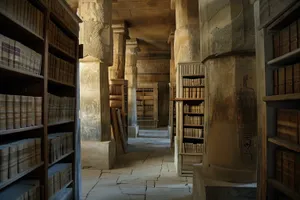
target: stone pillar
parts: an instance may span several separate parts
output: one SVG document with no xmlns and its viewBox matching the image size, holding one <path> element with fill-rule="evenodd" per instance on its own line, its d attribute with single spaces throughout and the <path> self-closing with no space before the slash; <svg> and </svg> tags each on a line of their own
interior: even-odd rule
<svg viewBox="0 0 300 200">
<path fill-rule="evenodd" d="M 128 115 L 129 125 L 128 127 L 129 137 L 137 137 L 139 128 L 138 129 L 137 120 L 137 107 L 136 98 L 137 78 L 137 60 L 138 44 L 136 39 L 126 40 L 126 55 L 125 70 L 126 72 L 125 79 L 128 80 Z"/>
<path fill-rule="evenodd" d="M 198 3 L 197 1 L 187 0 L 171 0 L 171 8 L 175 8 L 176 20 L 176 26 L 174 44 L 174 51 L 175 69 L 177 69 L 178 63 L 187 62 L 200 62 L 199 31 L 199 24 Z M 180 115 L 183 109 L 183 102 L 176 102 L 176 113 L 178 113 L 176 120 L 176 136 L 174 140 L 175 147 L 174 158 L 176 169 L 179 173 L 179 165 L 181 165 L 181 161 L 179 159 L 179 148 L 178 133 L 180 132 L 183 118 Z M 176 85 L 178 85 L 179 75 L 176 71 Z M 176 86 L 176 97 L 178 97 L 179 92 Z"/>
<path fill-rule="evenodd" d="M 87 166 L 100 169 L 107 169 L 112 167 L 115 156 L 115 150 L 114 143 L 111 139 L 111 128 L 109 102 L 108 68 L 108 67 L 112 62 L 112 42 L 111 19 L 112 4 L 111 0 L 80 0 L 79 5 L 79 14 L 83 21 L 80 28 L 80 43 L 83 44 L 83 59 L 80 60 L 80 103 L 81 139 L 82 167 Z"/>
<path fill-rule="evenodd" d="M 126 40 L 128 33 L 127 27 L 125 23 L 120 23 L 122 24 L 114 24 L 112 25 L 113 33 L 113 66 L 109 68 L 109 76 L 110 80 L 113 79 L 124 79 L 125 67 L 125 54 L 126 44 Z"/>
<path fill-rule="evenodd" d="M 174 58 L 175 60 L 174 51 L 174 32 L 171 32 L 168 39 L 168 43 L 170 44 L 171 55 L 170 62 L 170 83 L 173 87 L 176 83 L 176 69 L 175 62 Z"/>
<path fill-rule="evenodd" d="M 217 197 L 213 195 L 219 193 L 220 186 L 230 194 L 230 189 L 236 192 L 235 199 L 243 199 L 241 196 L 246 194 L 249 195 L 247 199 L 255 199 L 255 185 L 242 185 L 256 182 L 256 164 L 257 116 L 255 59 L 255 39 L 253 7 L 249 0 L 229 0 L 225 1 L 221 0 L 199 0 L 200 26 L 200 45 L 201 61 L 206 65 L 205 133 L 205 150 L 203 158 L 203 165 L 197 168 L 201 171 L 193 178 L 201 183 L 194 185 L 195 190 L 201 190 L 202 194 L 193 198 L 197 200 L 200 196 L 204 199 L 213 199 Z M 221 198 L 228 199 L 234 198 L 231 196 Z"/>
</svg>

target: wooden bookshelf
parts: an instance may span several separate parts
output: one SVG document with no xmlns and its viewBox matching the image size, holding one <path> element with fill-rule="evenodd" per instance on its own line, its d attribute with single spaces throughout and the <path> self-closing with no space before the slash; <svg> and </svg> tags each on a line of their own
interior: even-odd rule
<svg viewBox="0 0 300 200">
<path fill-rule="evenodd" d="M 122 122 L 123 120 L 124 135 L 125 133 L 124 137 L 128 142 L 128 81 L 123 79 L 113 79 L 109 81 L 110 92 L 109 90 L 110 98 L 110 107 L 113 108 L 117 108 L 121 110 L 121 114 L 123 119 Z"/>
<path fill-rule="evenodd" d="M 300 113 L 299 109 L 300 101 L 300 11 L 300 3 L 295 3 L 278 16 L 268 19 L 273 22 L 265 26 L 265 38 L 266 45 L 264 51 L 265 52 L 266 68 L 265 80 L 266 84 L 266 93 L 262 100 L 266 102 L 266 119 L 262 119 L 266 122 L 266 133 L 262 135 L 262 152 L 265 152 L 260 163 L 260 171 L 261 175 L 259 181 L 261 185 L 261 199 L 300 199 L 300 176 Z M 274 0 L 269 1 L 274 4 Z"/>
<path fill-rule="evenodd" d="M 80 19 L 73 12 L 64 0 L 51 1 L 45 0 L 5 0 L 0 2 L 0 22 L 3 27 L 0 31 L 0 139 L 0 195 L 8 196 L 7 192 L 26 181 L 30 178 L 36 180 L 32 187 L 39 187 L 41 199 L 49 200 L 49 168 L 57 169 L 61 176 L 67 176 L 65 171 L 60 171 L 59 166 L 68 162 L 68 177 L 72 179 L 70 183 L 66 185 L 71 193 L 73 199 L 79 199 L 77 182 L 75 170 L 79 170 L 75 163 L 76 158 L 77 138 L 78 109 L 76 100 L 78 87 L 79 56 L 78 51 L 79 47 L 78 40 Z M 23 158 L 21 153 L 14 156 L 14 149 L 20 150 L 30 148 L 30 158 Z M 50 164 L 50 153 L 60 146 L 60 155 Z M 5 162 L 1 162 L 6 154 L 9 159 Z M 51 137 L 56 139 L 53 144 L 49 142 Z M 60 140 L 56 138 L 55 134 L 59 134 Z M 61 136 L 68 132 L 68 137 Z M 62 193 L 66 188 L 61 188 Z M 54 195 L 60 193 L 57 190 Z M 9 151 L 5 154 L 7 147 Z M 19 164 L 24 162 L 28 164 Z"/>
<path fill-rule="evenodd" d="M 157 128 L 158 124 L 158 83 L 138 83 L 138 87 L 136 91 L 137 95 L 137 118 L 138 124 L 141 129 L 150 129 Z"/>
<path fill-rule="evenodd" d="M 169 127 L 170 147 L 173 148 L 174 148 L 174 139 L 176 135 L 176 102 L 175 104 L 174 100 L 176 97 L 176 89 L 175 85 L 170 85 L 169 90 L 170 99 L 169 108 Z"/>
<path fill-rule="evenodd" d="M 204 97 L 205 81 L 204 70 L 203 66 L 199 63 L 179 63 L 178 68 L 179 78 L 175 101 L 177 103 L 180 114 L 176 116 L 178 118 L 176 126 L 177 130 L 178 146 L 179 151 L 178 160 L 178 172 L 180 176 L 192 175 L 193 171 L 193 164 L 197 164 L 202 162 L 204 146 Z"/>
</svg>

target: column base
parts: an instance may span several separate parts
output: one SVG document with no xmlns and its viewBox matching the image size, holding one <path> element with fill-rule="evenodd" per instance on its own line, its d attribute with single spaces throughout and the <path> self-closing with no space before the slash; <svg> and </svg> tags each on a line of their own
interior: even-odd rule
<svg viewBox="0 0 300 200">
<path fill-rule="evenodd" d="M 179 164 L 180 166 L 179 159 L 179 149 L 178 145 L 177 136 L 175 136 L 174 139 L 174 161 L 176 172 L 179 176 L 180 174 L 180 168 Z"/>
<path fill-rule="evenodd" d="M 194 164 L 193 183 L 193 200 L 255 200 L 256 196 L 257 184 L 255 183 L 250 184 L 238 183 L 234 183 L 215 180 L 207 178 L 203 172 L 202 168 L 202 164 Z"/>
<path fill-rule="evenodd" d="M 172 127 L 170 126 L 168 126 L 168 135 L 170 139 L 172 136 Z"/>
<path fill-rule="evenodd" d="M 128 126 L 128 137 L 133 138 L 139 137 L 138 136 L 139 130 L 139 126 L 135 125 L 136 126 Z"/>
<path fill-rule="evenodd" d="M 95 141 L 81 141 L 81 164 L 83 168 L 91 168 L 101 170 L 105 170 L 113 168 L 116 158 L 116 145 L 114 140 L 110 141 L 101 142 Z"/>
</svg>

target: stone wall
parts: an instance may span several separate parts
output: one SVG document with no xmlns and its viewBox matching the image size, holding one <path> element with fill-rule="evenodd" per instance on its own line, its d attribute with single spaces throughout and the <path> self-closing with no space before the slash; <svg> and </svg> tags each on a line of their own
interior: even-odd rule
<svg viewBox="0 0 300 200">
<path fill-rule="evenodd" d="M 158 100 L 158 112 L 159 110 L 158 117 L 159 123 L 157 124 L 161 127 L 169 125 L 168 124 L 169 101 L 169 86 L 168 86 L 170 79 L 170 60 L 169 58 L 167 59 L 139 59 L 137 62 L 137 68 L 138 72 L 137 79 L 138 83 L 147 82 L 145 83 L 153 82 L 157 82 L 159 83 Z"/>
</svg>

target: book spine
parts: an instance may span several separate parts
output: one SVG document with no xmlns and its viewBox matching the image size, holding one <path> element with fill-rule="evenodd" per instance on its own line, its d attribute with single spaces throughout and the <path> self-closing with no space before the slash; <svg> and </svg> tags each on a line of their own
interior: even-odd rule
<svg viewBox="0 0 300 200">
<path fill-rule="evenodd" d="M 14 129 L 18 129 L 20 128 L 21 120 L 21 105 L 20 96 L 16 95 L 14 95 L 14 100 L 13 104 L 14 104 L 13 108 L 14 116 Z"/>
<path fill-rule="evenodd" d="M 27 127 L 34 126 L 35 124 L 35 118 L 34 103 L 34 97 L 29 96 L 27 99 Z"/>
<path fill-rule="evenodd" d="M 41 125 L 42 123 L 42 97 L 34 97 L 35 109 L 35 125 Z"/>
<path fill-rule="evenodd" d="M 0 94 L 0 131 L 5 130 L 6 130 L 6 95 L 4 94 Z"/>
<path fill-rule="evenodd" d="M 14 127 L 14 113 L 13 109 L 15 108 L 13 108 L 14 102 L 13 104 L 14 99 L 13 95 L 7 95 L 6 108 L 6 126 L 7 130 L 15 128 Z"/>
<path fill-rule="evenodd" d="M 26 96 L 21 96 L 21 126 L 22 128 L 27 127 L 27 111 L 28 97 Z"/>
</svg>

